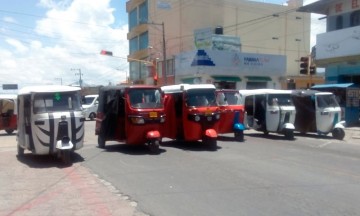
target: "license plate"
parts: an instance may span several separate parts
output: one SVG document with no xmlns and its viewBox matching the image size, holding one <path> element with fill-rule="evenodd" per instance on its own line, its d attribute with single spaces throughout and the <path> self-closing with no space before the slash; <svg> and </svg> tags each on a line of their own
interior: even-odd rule
<svg viewBox="0 0 360 216">
<path fill-rule="evenodd" d="M 149 114 L 150 118 L 156 118 L 158 116 L 157 112 L 150 112 Z"/>
<path fill-rule="evenodd" d="M 210 110 L 206 110 L 205 113 L 205 115 L 211 115 L 212 113 L 212 111 Z"/>
</svg>

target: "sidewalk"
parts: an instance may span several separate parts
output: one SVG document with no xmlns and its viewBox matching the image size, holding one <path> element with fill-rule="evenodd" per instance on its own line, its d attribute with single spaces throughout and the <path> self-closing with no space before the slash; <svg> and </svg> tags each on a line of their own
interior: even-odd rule
<svg viewBox="0 0 360 216">
<path fill-rule="evenodd" d="M 98 215 L 105 216 L 111 215 L 132 216 L 144 216 L 145 214 L 137 211 L 135 202 L 130 201 L 128 197 L 122 195 L 111 184 L 100 179 L 79 163 L 75 163 L 70 167 L 61 167 L 62 163 L 50 157 L 36 157 L 29 154 L 25 155 L 24 159 L 18 159 L 16 156 L 16 147 L 13 145 L 15 137 L 14 135 L 8 136 L 1 133 L 0 152 L 0 216 L 18 215 L 35 216 L 47 215 L 58 216 L 70 215 L 79 216 L 94 216 Z"/>
<path fill-rule="evenodd" d="M 353 140 L 359 144 L 360 144 L 360 127 L 358 126 L 356 127 L 346 127 L 345 130 L 345 136 L 344 140 L 346 141 Z"/>
</svg>

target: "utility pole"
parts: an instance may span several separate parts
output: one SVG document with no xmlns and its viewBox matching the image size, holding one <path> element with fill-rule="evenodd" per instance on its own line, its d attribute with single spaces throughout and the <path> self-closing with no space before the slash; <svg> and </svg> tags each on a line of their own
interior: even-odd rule
<svg viewBox="0 0 360 216">
<path fill-rule="evenodd" d="M 61 85 L 63 85 L 61 76 L 60 78 L 55 78 L 55 80 L 60 80 Z"/>
<path fill-rule="evenodd" d="M 157 25 L 162 27 L 162 40 L 163 44 L 162 45 L 163 59 L 162 72 L 163 80 L 163 84 L 166 85 L 167 85 L 167 74 L 166 55 L 166 49 L 165 32 L 165 27 L 164 22 L 160 23 L 156 23 L 152 22 L 150 23 L 146 22 L 145 24 L 153 25 Z"/>
<path fill-rule="evenodd" d="M 167 85 L 167 72 L 166 51 L 165 35 L 165 29 L 164 22 L 162 22 L 162 29 L 163 45 L 163 60 L 164 58 L 163 65 L 163 72 L 164 80 L 164 84 Z"/>
<path fill-rule="evenodd" d="M 82 76 L 81 69 L 79 69 L 71 68 L 71 71 L 80 71 L 77 73 L 75 73 L 75 76 L 79 76 L 79 85 L 82 90 Z"/>
</svg>

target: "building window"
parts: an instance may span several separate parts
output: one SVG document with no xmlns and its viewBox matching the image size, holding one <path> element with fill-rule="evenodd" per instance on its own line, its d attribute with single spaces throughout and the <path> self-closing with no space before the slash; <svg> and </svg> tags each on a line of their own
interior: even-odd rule
<svg viewBox="0 0 360 216">
<path fill-rule="evenodd" d="M 140 5 L 139 8 L 139 22 L 142 23 L 147 23 L 148 21 L 148 2 L 146 1 Z"/>
<path fill-rule="evenodd" d="M 148 32 L 145 32 L 139 36 L 139 48 L 140 50 L 145 49 L 149 48 L 148 47 L 149 41 L 148 36 Z"/>
<path fill-rule="evenodd" d="M 343 27 L 343 17 L 341 16 L 337 16 L 336 19 L 336 30 L 342 29 Z"/>
<path fill-rule="evenodd" d="M 360 11 L 353 11 L 355 12 L 351 13 L 350 18 L 350 25 L 351 27 L 358 26 L 360 25 Z"/>
<path fill-rule="evenodd" d="M 129 15 L 129 31 L 135 27 L 136 27 L 138 22 L 137 15 L 137 8 L 136 8 L 130 12 Z"/>
<path fill-rule="evenodd" d="M 130 69 L 130 80 L 139 80 L 141 77 L 140 69 L 140 65 L 139 62 L 133 61 L 129 63 Z"/>
<path fill-rule="evenodd" d="M 138 37 L 135 37 L 130 40 L 129 49 L 130 54 L 134 53 L 134 52 L 138 51 Z"/>
<path fill-rule="evenodd" d="M 167 76 L 171 76 L 174 75 L 174 59 L 170 59 L 166 61 L 167 63 L 167 68 L 166 72 Z"/>
<path fill-rule="evenodd" d="M 158 75 L 159 78 L 163 77 L 162 74 L 163 76 L 162 72 L 163 70 L 162 65 L 162 61 L 158 61 L 156 64 L 158 65 L 156 66 Z"/>
</svg>

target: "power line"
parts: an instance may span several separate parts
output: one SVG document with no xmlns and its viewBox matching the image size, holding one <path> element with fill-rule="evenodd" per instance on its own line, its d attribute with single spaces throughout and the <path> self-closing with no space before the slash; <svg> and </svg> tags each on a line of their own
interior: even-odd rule
<svg viewBox="0 0 360 216">
<path fill-rule="evenodd" d="M 36 15 L 27 13 L 12 11 L 0 9 L 0 13 L 1 12 L 9 14 L 13 14 L 25 16 L 35 17 L 39 18 L 43 18 L 55 20 L 65 22 L 75 23 L 83 25 L 93 26 L 107 28 L 109 27 L 107 26 L 92 24 L 84 22 L 76 21 L 72 20 L 68 20 L 56 18 L 43 16 Z"/>
</svg>

